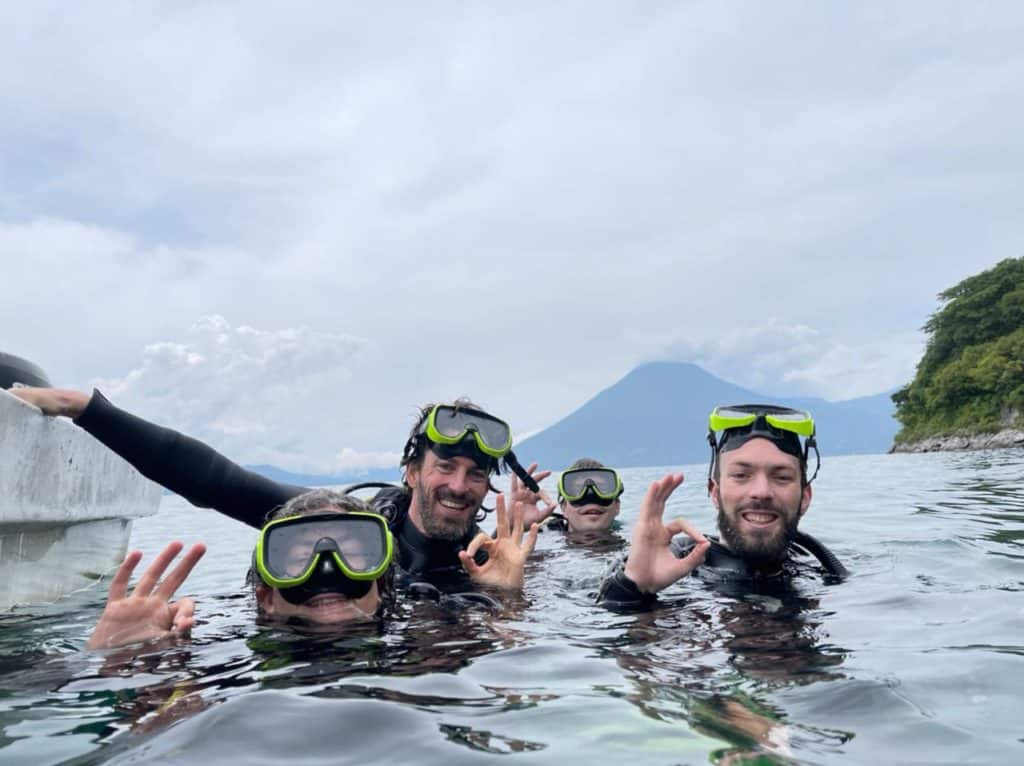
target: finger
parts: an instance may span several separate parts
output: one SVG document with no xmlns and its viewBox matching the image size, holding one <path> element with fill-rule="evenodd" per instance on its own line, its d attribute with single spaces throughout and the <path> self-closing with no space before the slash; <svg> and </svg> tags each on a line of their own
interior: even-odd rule
<svg viewBox="0 0 1024 766">
<path fill-rule="evenodd" d="M 187 597 L 179 600 L 170 606 L 173 617 L 172 622 L 172 627 L 175 632 L 183 635 L 188 633 L 194 625 L 194 615 L 195 605 L 193 599 Z"/>
<path fill-rule="evenodd" d="M 131 576 L 142 557 L 143 553 L 137 549 L 128 553 L 115 574 L 111 581 L 108 597 L 108 604 L 126 597 L 128 583 L 130 582 Z"/>
<path fill-rule="evenodd" d="M 471 575 L 478 574 L 481 568 L 476 563 L 471 553 L 468 551 L 460 551 L 458 555 L 461 563 L 466 572 Z"/>
<path fill-rule="evenodd" d="M 499 493 L 496 498 L 496 511 L 497 525 L 496 538 L 508 537 L 509 533 L 508 518 L 506 510 L 506 505 L 504 493 Z"/>
<path fill-rule="evenodd" d="M 159 554 L 140 579 L 133 592 L 133 596 L 148 596 L 152 591 L 154 587 L 171 561 L 179 554 L 184 545 L 179 541 L 172 541 Z"/>
<path fill-rule="evenodd" d="M 650 484 L 644 496 L 640 509 L 638 521 L 635 529 L 640 530 L 645 523 L 658 522 L 662 518 L 664 511 L 664 503 L 659 500 L 661 480 L 656 480 Z"/>
<path fill-rule="evenodd" d="M 545 471 L 540 471 L 535 474 L 531 471 L 531 475 L 538 484 L 542 482 L 547 478 L 551 476 L 552 471 L 548 470 L 543 470 Z"/>
<path fill-rule="evenodd" d="M 206 551 L 206 546 L 202 543 L 195 543 L 186 553 L 182 559 L 162 582 L 155 595 L 165 600 L 169 600 L 186 579 Z"/>
<path fill-rule="evenodd" d="M 687 574 L 704 562 L 707 553 L 710 547 L 710 542 L 706 540 L 697 543 L 691 551 L 684 557 L 672 563 L 672 568 L 677 572 L 678 578 Z"/>
<path fill-rule="evenodd" d="M 557 505 L 543 489 L 538 493 L 542 501 L 546 504 L 547 508 L 545 510 L 546 514 L 554 511 Z"/>
<path fill-rule="evenodd" d="M 524 529 L 524 503 L 520 501 L 513 504 L 512 513 L 512 540 L 518 545 L 522 540 Z"/>
<path fill-rule="evenodd" d="M 510 488 L 509 492 L 510 496 L 514 496 L 518 493 L 522 491 L 521 484 L 519 480 L 517 475 L 513 473 L 510 478 Z"/>
<path fill-rule="evenodd" d="M 678 517 L 665 524 L 665 528 L 674 536 L 683 532 L 698 543 L 707 542 L 706 537 L 693 525 L 684 518 Z"/>
<path fill-rule="evenodd" d="M 658 486 L 657 494 L 659 502 L 664 503 L 671 495 L 683 482 L 683 475 L 679 473 L 667 475 L 657 482 Z"/>
<path fill-rule="evenodd" d="M 521 549 L 524 554 L 524 558 L 530 556 L 534 550 L 536 545 L 539 533 L 539 525 L 535 523 L 530 525 L 530 527 L 526 540 Z"/>
<path fill-rule="evenodd" d="M 483 544 L 491 540 L 491 538 L 485 533 L 480 531 L 467 546 L 465 553 L 467 553 L 471 559 Z"/>
</svg>

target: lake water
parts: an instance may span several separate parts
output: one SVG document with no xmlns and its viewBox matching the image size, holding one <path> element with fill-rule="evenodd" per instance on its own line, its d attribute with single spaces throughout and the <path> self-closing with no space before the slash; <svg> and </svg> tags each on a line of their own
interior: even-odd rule
<svg viewBox="0 0 1024 766">
<path fill-rule="evenodd" d="M 620 544 L 570 545 L 560 533 L 544 532 L 529 568 L 525 598 L 500 615 L 481 610 L 449 611 L 429 602 L 407 603 L 383 628 L 312 635 L 258 625 L 243 583 L 255 532 L 218 515 L 165 496 L 159 515 L 136 523 L 132 542 L 150 557 L 172 538 L 207 541 L 211 549 L 182 591 L 197 598 L 200 621 L 190 640 L 169 648 L 106 654 L 81 651 L 105 597 L 105 584 L 52 607 L 0 616 L 0 764 L 95 763 L 510 763 L 734 764 L 739 763 L 1024 763 L 1024 725 L 1020 713 L 1024 675 L 1024 450 L 986 452 L 826 458 L 803 528 L 831 546 L 853 575 L 839 586 L 807 582 L 783 598 L 723 596 L 688 580 L 666 591 L 663 608 L 644 614 L 616 615 L 593 605 L 592 594 Z M 703 489 L 706 466 L 692 466 L 668 510 L 714 532 L 714 515 Z M 625 469 L 624 531 L 627 535 L 646 484 L 665 470 Z"/>
</svg>

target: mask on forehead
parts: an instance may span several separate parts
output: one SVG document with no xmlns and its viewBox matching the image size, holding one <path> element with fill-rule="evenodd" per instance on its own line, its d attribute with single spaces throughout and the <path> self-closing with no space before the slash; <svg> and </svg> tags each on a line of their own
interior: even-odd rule
<svg viewBox="0 0 1024 766">
<path fill-rule="evenodd" d="M 773 428 L 763 418 L 759 419 L 749 426 L 727 430 L 723 432 L 719 442 L 718 452 L 725 452 L 737 449 L 753 439 L 762 438 L 769 440 L 780 450 L 797 458 L 802 463 L 804 459 L 804 452 L 799 438 L 796 434 Z"/>
</svg>

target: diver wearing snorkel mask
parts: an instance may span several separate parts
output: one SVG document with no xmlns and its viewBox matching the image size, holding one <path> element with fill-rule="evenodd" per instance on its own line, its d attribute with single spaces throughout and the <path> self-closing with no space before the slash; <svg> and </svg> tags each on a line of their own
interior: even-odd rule
<svg viewBox="0 0 1024 766">
<path fill-rule="evenodd" d="M 655 593 L 696 570 L 719 579 L 761 581 L 782 579 L 806 571 L 808 554 L 817 559 L 827 577 L 839 580 L 847 574 L 845 568 L 827 548 L 811 536 L 797 531 L 800 520 L 808 510 L 812 495 L 811 484 L 820 467 L 814 421 L 808 412 L 771 405 L 739 405 L 715 408 L 709 416 L 708 440 L 712 450 L 707 489 L 717 512 L 721 541 L 705 537 L 684 519 L 662 522 L 666 500 L 682 482 L 682 474 L 670 475 L 653 483 L 645 497 L 634 532 L 629 559 L 603 582 L 598 600 L 612 605 L 653 602 Z M 808 478 L 808 458 L 812 449 L 816 456 L 815 472 Z M 673 537 L 684 532 L 690 539 L 675 541 Z"/>
<path fill-rule="evenodd" d="M 579 458 L 559 476 L 558 497 L 560 513 L 552 516 L 545 526 L 552 529 L 563 529 L 571 533 L 606 531 L 613 527 L 621 509 L 620 498 L 625 488 L 617 471 L 591 458 Z"/>
<path fill-rule="evenodd" d="M 450 592 L 482 585 L 509 590 L 521 589 L 526 558 L 533 547 L 536 532 L 524 536 L 524 529 L 548 516 L 555 508 L 536 484 L 550 473 L 523 470 L 511 449 L 512 437 L 509 425 L 465 399 L 448 404 L 431 404 L 422 408 L 403 452 L 404 486 L 385 489 L 370 501 L 374 509 L 385 515 L 396 542 L 396 559 L 410 584 L 422 581 Z M 69 417 L 147 477 L 199 507 L 209 507 L 254 527 L 262 527 L 265 515 L 309 488 L 279 483 L 237 465 L 202 442 L 147 421 L 115 407 L 98 390 L 89 395 L 71 389 L 19 388 L 10 393 L 40 408 L 47 415 Z M 504 467 L 514 472 L 524 484 L 507 499 L 499 495 L 495 503 L 497 529 L 494 538 L 481 531 L 476 523 L 484 518 L 483 502 L 491 487 L 490 476 Z"/>
</svg>

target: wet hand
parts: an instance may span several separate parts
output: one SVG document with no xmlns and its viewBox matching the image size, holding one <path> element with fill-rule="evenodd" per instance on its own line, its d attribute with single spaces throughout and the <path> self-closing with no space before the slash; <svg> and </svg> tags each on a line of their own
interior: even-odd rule
<svg viewBox="0 0 1024 766">
<path fill-rule="evenodd" d="M 683 482 L 683 474 L 670 474 L 651 484 L 642 503 L 639 517 L 633 531 L 631 546 L 624 574 L 644 593 L 654 593 L 675 582 L 692 571 L 704 561 L 710 542 L 694 527 L 684 519 L 676 518 L 667 523 L 663 522 L 666 501 Z M 670 548 L 672 537 L 683 532 L 697 542 L 692 551 L 684 558 L 677 558 Z"/>
<path fill-rule="evenodd" d="M 465 551 L 459 553 L 460 561 L 472 580 L 477 584 L 511 590 L 518 590 L 523 587 L 525 563 L 535 546 L 539 530 L 536 523 L 532 523 L 524 541 L 524 503 L 513 504 L 510 525 L 504 495 L 498 493 L 496 501 L 497 528 L 494 539 L 482 531 L 473 539 Z M 487 562 L 478 565 L 473 558 L 476 552 L 482 549 L 488 553 Z"/>
<path fill-rule="evenodd" d="M 205 553 L 206 547 L 201 543 L 194 544 L 167 577 L 161 582 L 162 574 L 184 548 L 181 542 L 176 541 L 167 545 L 143 574 L 131 595 L 126 594 L 132 573 L 142 557 L 141 551 L 131 551 L 120 566 L 112 580 L 106 606 L 88 643 L 90 649 L 109 648 L 166 637 L 187 635 L 194 624 L 194 602 L 188 597 L 172 603 L 170 599 Z"/>
<path fill-rule="evenodd" d="M 64 416 L 72 418 L 78 417 L 87 406 L 91 396 L 78 391 L 65 389 L 26 387 L 8 389 L 8 393 L 38 408 L 45 414 L 51 416 Z"/>
<path fill-rule="evenodd" d="M 528 489 L 514 473 L 510 480 L 510 499 L 513 509 L 518 504 L 522 504 L 523 512 L 523 522 L 525 526 L 540 523 L 553 513 L 557 506 L 543 489 L 535 493 Z M 538 471 L 537 463 L 533 463 L 528 467 L 527 472 L 538 484 L 551 475 L 551 471 Z"/>
</svg>

